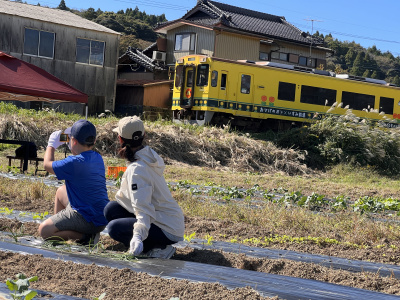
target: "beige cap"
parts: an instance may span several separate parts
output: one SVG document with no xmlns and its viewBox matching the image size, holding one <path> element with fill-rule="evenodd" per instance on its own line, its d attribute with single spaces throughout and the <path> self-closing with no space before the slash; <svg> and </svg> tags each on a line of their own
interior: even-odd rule
<svg viewBox="0 0 400 300">
<path fill-rule="evenodd" d="M 128 116 L 130 117 L 125 117 L 121 119 L 118 123 L 118 127 L 114 128 L 113 131 L 114 132 L 118 133 L 122 138 L 129 139 L 133 139 L 133 135 L 134 133 L 139 131 L 141 132 L 141 136 L 143 136 L 145 132 L 144 127 L 144 125 L 141 119 L 137 116 Z"/>
</svg>

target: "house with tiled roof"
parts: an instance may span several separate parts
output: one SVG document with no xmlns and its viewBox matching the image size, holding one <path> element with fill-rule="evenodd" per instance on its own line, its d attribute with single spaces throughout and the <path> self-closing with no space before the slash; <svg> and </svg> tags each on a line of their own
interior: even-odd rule
<svg viewBox="0 0 400 300">
<path fill-rule="evenodd" d="M 164 115 L 168 111 L 171 106 L 171 91 L 173 80 L 167 80 L 168 76 L 168 70 L 163 61 L 150 58 L 154 49 L 159 49 L 156 42 L 143 50 L 129 46 L 127 50 L 118 60 L 118 75 L 116 92 L 115 113 L 122 115 L 140 115 L 146 113 L 148 118 L 150 112 L 151 113 Z"/>
<path fill-rule="evenodd" d="M 178 58 L 190 54 L 201 54 L 235 60 L 268 61 L 305 66 L 315 68 L 326 65 L 326 58 L 333 53 L 330 49 L 323 47 L 323 40 L 313 37 L 286 21 L 284 17 L 251 10 L 209 0 L 198 0 L 196 6 L 185 14 L 182 18 L 160 24 L 155 28 L 156 32 L 165 34 L 167 39 L 166 64 L 172 66 Z"/>
<path fill-rule="evenodd" d="M 44 70 L 84 93 L 88 95 L 88 113 L 92 114 L 114 109 L 117 74 L 118 47 L 120 34 L 110 29 L 68 11 L 4 0 L 0 0 L 0 51 L 32 64 Z M 57 109 L 67 112 L 85 113 L 82 105 L 66 104 L 57 104 Z M 42 103 L 26 103 L 31 107 L 41 107 Z"/>
</svg>

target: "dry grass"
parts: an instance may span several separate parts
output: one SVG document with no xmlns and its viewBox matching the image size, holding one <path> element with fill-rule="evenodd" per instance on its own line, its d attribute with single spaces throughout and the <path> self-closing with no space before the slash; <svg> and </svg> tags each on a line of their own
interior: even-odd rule
<svg viewBox="0 0 400 300">
<path fill-rule="evenodd" d="M 222 129 L 213 127 L 184 127 L 169 123 L 153 122 L 155 123 L 146 122 L 147 133 L 146 142 L 165 159 L 166 163 L 181 162 L 189 165 L 214 168 L 220 170 L 259 172 L 266 172 L 279 171 L 289 174 L 303 174 L 312 172 L 302 163 L 305 157 L 305 153 L 291 149 L 280 149 L 270 142 L 259 141 L 242 134 L 228 132 Z M 72 125 L 74 121 L 68 121 L 57 119 L 50 116 L 42 119 L 17 115 L 0 114 L 0 138 L 9 139 L 32 141 L 39 147 L 44 148 L 51 133 L 55 130 L 64 129 Z M 96 144 L 96 148 L 102 155 L 114 156 L 118 151 L 117 135 L 111 131 L 117 125 L 118 119 L 112 118 L 100 120 L 91 120 L 96 126 L 98 133 Z"/>
<path fill-rule="evenodd" d="M 247 224 L 252 227 L 247 230 L 252 233 L 246 237 L 251 238 L 259 238 L 265 236 L 271 236 L 275 235 L 293 237 L 319 237 L 337 240 L 341 243 L 346 243 L 369 246 L 379 244 L 382 239 L 397 241 L 400 239 L 400 226 L 390 222 L 378 222 L 371 219 L 367 216 L 351 212 L 346 212 L 331 214 L 316 213 L 303 208 L 297 207 L 289 208 L 276 203 L 266 202 L 258 208 L 232 203 L 225 205 L 218 204 L 210 200 L 198 201 L 198 199 L 187 193 L 179 192 L 174 192 L 174 196 L 182 207 L 186 216 L 201 217 L 210 220 L 223 220 L 235 223 Z"/>
</svg>

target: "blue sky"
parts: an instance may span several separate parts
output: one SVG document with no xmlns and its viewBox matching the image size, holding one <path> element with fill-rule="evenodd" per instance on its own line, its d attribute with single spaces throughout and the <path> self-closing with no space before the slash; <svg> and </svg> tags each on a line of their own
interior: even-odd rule
<svg viewBox="0 0 400 300">
<path fill-rule="evenodd" d="M 220 2 L 262 12 L 285 17 L 287 21 L 304 31 L 313 32 L 318 31 L 324 34 L 331 34 L 340 41 L 354 41 L 366 48 L 374 45 L 383 52 L 390 51 L 395 57 L 400 56 L 400 17 L 399 12 L 400 0 L 382 0 L 378 1 L 366 0 L 337 0 L 333 1 L 319 0 L 308 0 L 304 1 L 294 0 L 253 0 L 249 1 L 229 0 L 220 0 Z M 182 17 L 185 13 L 196 5 L 197 0 L 178 1 L 174 0 L 141 0 L 137 1 L 127 0 L 91 0 L 87 1 L 77 0 L 65 0 L 67 6 L 74 9 L 86 9 L 91 7 L 105 11 L 115 11 L 128 8 L 134 8 L 138 6 L 139 10 L 144 11 L 148 14 L 158 15 L 165 13 L 167 20 L 173 20 Z M 61 0 L 27 0 L 26 3 L 35 4 L 39 2 L 42 6 L 57 7 Z"/>
</svg>

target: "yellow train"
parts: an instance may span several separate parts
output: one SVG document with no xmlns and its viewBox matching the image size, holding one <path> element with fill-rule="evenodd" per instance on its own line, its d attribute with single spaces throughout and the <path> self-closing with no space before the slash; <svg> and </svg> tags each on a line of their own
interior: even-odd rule
<svg viewBox="0 0 400 300">
<path fill-rule="evenodd" d="M 358 117 L 384 121 L 388 127 L 397 127 L 400 123 L 400 88 L 391 85 L 382 80 L 359 77 L 303 67 L 270 62 L 235 61 L 201 55 L 188 55 L 177 60 L 176 64 L 172 102 L 173 119 L 183 121 L 200 124 L 225 124 L 229 123 L 234 126 L 248 126 L 255 129 L 263 125 L 270 126 L 283 123 L 304 122 L 319 118 L 328 112 L 337 115 L 344 114 L 349 108 Z"/>
</svg>

